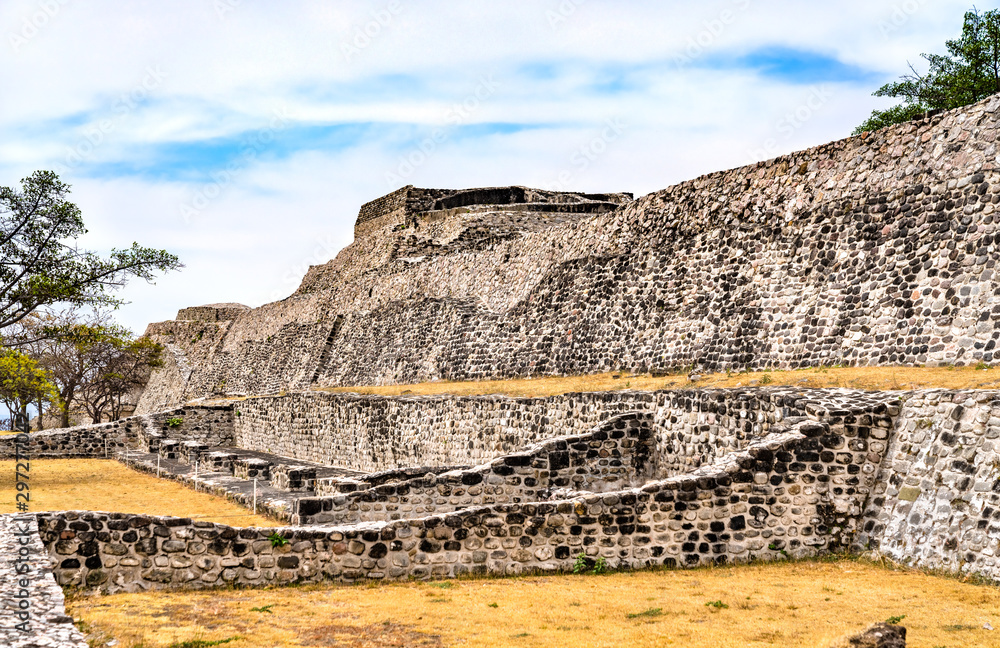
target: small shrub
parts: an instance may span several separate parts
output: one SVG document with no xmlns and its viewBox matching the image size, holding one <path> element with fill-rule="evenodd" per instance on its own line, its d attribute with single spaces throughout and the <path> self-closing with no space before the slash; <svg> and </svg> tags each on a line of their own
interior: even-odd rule
<svg viewBox="0 0 1000 648">
<path fill-rule="evenodd" d="M 662 608 L 650 608 L 642 612 L 636 613 L 630 613 L 625 616 L 629 619 L 642 618 L 649 618 L 656 617 L 664 615 L 663 614 Z"/>
<path fill-rule="evenodd" d="M 225 644 L 241 639 L 243 637 L 235 636 L 226 639 L 210 641 L 202 640 L 194 640 L 175 643 L 171 644 L 168 648 L 211 648 L 209 647 Z"/>
<path fill-rule="evenodd" d="M 183 418 L 179 417 L 172 417 L 167 419 L 166 419 L 165 423 L 169 429 L 175 428 L 181 426 L 183 423 Z"/>
<path fill-rule="evenodd" d="M 271 542 L 272 547 L 279 547 L 287 545 L 289 541 L 284 537 L 278 533 L 274 531 L 267 539 Z"/>
<path fill-rule="evenodd" d="M 987 370 L 991 367 L 983 361 L 979 361 L 975 366 L 975 370 Z"/>
<path fill-rule="evenodd" d="M 489 604 L 488 603 L 488 607 L 495 608 L 499 608 L 498 603 L 494 602 L 493 602 Z"/>
<path fill-rule="evenodd" d="M 608 572 L 611 568 L 604 557 L 598 557 L 595 561 L 589 558 L 582 552 L 576 556 L 573 568 L 573 574 L 582 574 L 591 573 L 596 575 Z"/>
<path fill-rule="evenodd" d="M 895 625 L 899 623 L 906 618 L 906 615 L 901 615 L 899 616 L 893 616 L 888 618 L 885 622 L 891 625 Z"/>
<path fill-rule="evenodd" d="M 768 373 L 764 373 L 759 380 L 759 384 L 764 385 L 770 384 L 774 382 L 772 376 Z"/>
<path fill-rule="evenodd" d="M 258 607 L 254 607 L 250 608 L 250 611 L 254 611 L 256 612 L 273 614 L 272 608 L 273 608 L 275 604 L 271 604 Z"/>
<path fill-rule="evenodd" d="M 719 599 L 715 601 L 710 601 L 705 603 L 705 606 L 716 609 L 727 609 L 730 607 Z"/>
</svg>

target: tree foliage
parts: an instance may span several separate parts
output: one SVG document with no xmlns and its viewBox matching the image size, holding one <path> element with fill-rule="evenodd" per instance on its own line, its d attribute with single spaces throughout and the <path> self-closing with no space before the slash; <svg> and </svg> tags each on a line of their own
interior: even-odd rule
<svg viewBox="0 0 1000 648">
<path fill-rule="evenodd" d="M 884 84 L 872 96 L 902 98 L 903 103 L 886 110 L 875 110 L 867 120 L 855 129 L 854 135 L 910 120 L 924 112 L 932 110 L 949 110 L 974 103 L 1000 91 L 1000 9 L 981 13 L 974 9 L 965 14 L 962 35 L 958 39 L 946 41 L 947 54 L 921 54 L 928 64 L 928 71 L 921 76 L 911 64 L 909 74 L 901 76 L 899 81 Z"/>
<path fill-rule="evenodd" d="M 38 171 L 21 181 L 21 189 L 0 187 L 0 330 L 5 329 L 43 306 L 61 303 L 113 308 L 124 302 L 111 291 L 126 284 L 130 278 L 141 278 L 151 282 L 156 271 L 168 271 L 182 267 L 176 256 L 165 251 L 141 247 L 134 242 L 130 248 L 112 250 L 107 257 L 77 247 L 76 240 L 86 232 L 79 208 L 66 199 L 70 188 L 52 171 Z"/>
<path fill-rule="evenodd" d="M 61 408 L 61 426 L 68 427 L 72 411 L 84 410 L 95 424 L 107 417 L 111 420 L 119 418 L 131 394 L 146 383 L 151 369 L 162 365 L 163 346 L 147 338 L 135 338 L 129 330 L 115 323 L 106 315 L 83 316 L 73 308 L 62 312 L 37 315 L 18 328 L 21 336 L 34 339 L 31 349 L 57 386 Z"/>
<path fill-rule="evenodd" d="M 39 366 L 38 362 L 21 351 L 6 348 L 0 354 L 0 398 L 11 413 L 26 412 L 29 404 L 41 401 L 58 401 L 58 395 L 55 385 L 50 381 L 47 372 Z"/>
<path fill-rule="evenodd" d="M 101 422 L 106 414 L 111 421 L 121 417 L 131 395 L 146 384 L 152 368 L 162 366 L 164 346 L 146 337 L 131 339 L 130 332 L 120 330 L 106 336 L 101 355 L 101 367 L 94 377 L 84 384 L 81 393 L 81 402 L 95 424 Z"/>
</svg>

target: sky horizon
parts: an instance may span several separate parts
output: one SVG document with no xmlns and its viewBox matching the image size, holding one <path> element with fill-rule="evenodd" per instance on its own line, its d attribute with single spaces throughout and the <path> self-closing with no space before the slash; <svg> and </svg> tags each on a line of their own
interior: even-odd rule
<svg viewBox="0 0 1000 648">
<path fill-rule="evenodd" d="M 293 0 L 279 5 L 250 0 L 111 1 L 93 9 L 69 0 L 7 0 L 0 8 L 0 72 L 12 98 L 0 103 L 0 186 L 14 186 L 37 169 L 53 169 L 70 185 L 89 230 L 80 245 L 103 252 L 137 243 L 177 254 L 187 267 L 159 278 L 154 285 L 134 281 L 120 294 L 130 302 L 113 315 L 138 334 L 148 323 L 172 319 L 180 308 L 218 302 L 237 302 L 256 307 L 294 293 L 309 266 L 327 262 L 353 240 L 353 225 L 360 205 L 407 184 L 447 188 L 518 185 L 560 190 L 646 194 L 689 179 L 844 138 L 874 110 L 897 103 L 870 93 L 906 72 L 908 62 L 922 69 L 920 53 L 943 53 L 945 40 L 958 37 L 969 3 L 946 0 L 847 1 L 818 7 L 789 1 L 717 0 L 702 3 L 587 0 L 512 0 L 508 3 L 387 0 L 378 2 Z"/>
</svg>

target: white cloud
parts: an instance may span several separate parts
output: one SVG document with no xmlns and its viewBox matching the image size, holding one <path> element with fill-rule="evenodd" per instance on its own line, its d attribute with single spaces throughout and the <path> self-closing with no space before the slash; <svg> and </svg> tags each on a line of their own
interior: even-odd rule
<svg viewBox="0 0 1000 648">
<path fill-rule="evenodd" d="M 753 0 L 675 1 L 547 0 L 486 1 L 398 0 L 363 2 L 219 0 L 233 9 L 220 16 L 215 0 L 81 3 L 74 0 L 5 0 L 0 6 L 0 82 L 6 93 L 0 105 L 0 184 L 11 185 L 35 169 L 62 166 L 91 231 L 84 243 L 100 249 L 139 243 L 170 249 L 188 265 L 153 285 L 130 285 L 120 319 L 136 330 L 187 305 L 216 301 L 240 301 L 253 306 L 293 292 L 307 264 L 323 262 L 350 240 L 358 205 L 394 188 L 385 179 L 437 128 L 447 136 L 404 181 L 426 186 L 457 187 L 513 183 L 551 186 L 562 177 L 576 190 L 649 192 L 700 174 L 746 163 L 754 153 L 778 154 L 843 137 L 873 109 L 892 103 L 869 97 L 872 90 L 960 33 L 965 0 L 846 0 L 834 3 Z M 811 85 L 710 63 L 764 49 L 806 50 L 875 73 L 869 81 L 822 82 L 825 100 L 790 128 L 787 116 L 810 100 Z M 211 184 L 210 172 L 269 122 L 277 109 L 291 115 L 275 145 L 261 146 L 253 159 L 238 161 L 232 179 L 193 217 L 185 221 L 180 209 Z M 585 165 L 579 154 L 600 137 L 609 118 L 626 127 Z M 498 87 L 472 102 L 484 79 L 493 76 Z M 457 118 L 456 106 L 468 99 L 475 106 Z"/>
</svg>

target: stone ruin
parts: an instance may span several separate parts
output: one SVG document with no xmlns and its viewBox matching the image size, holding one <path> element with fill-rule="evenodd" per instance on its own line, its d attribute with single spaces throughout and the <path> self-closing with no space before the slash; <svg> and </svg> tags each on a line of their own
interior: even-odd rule
<svg viewBox="0 0 1000 648">
<path fill-rule="evenodd" d="M 293 296 L 255 309 L 227 303 L 182 309 L 174 321 L 151 324 L 146 333 L 168 346 L 168 362 L 151 378 L 135 416 L 112 423 L 32 434 L 31 456 L 110 457 L 269 512 L 286 525 L 275 529 L 239 528 L 187 519 L 82 511 L 38 513 L 31 522 L 58 584 L 102 592 L 306 582 L 566 571 L 577 561 L 604 559 L 614 568 L 723 564 L 873 548 L 900 562 L 1000 580 L 1000 392 L 942 390 L 879 392 L 770 388 L 567 394 L 551 398 L 370 396 L 323 392 L 324 387 L 622 372 L 788 368 L 824 365 L 994 364 L 1000 331 L 998 122 L 1000 97 L 738 169 L 712 174 L 645 196 L 556 192 L 519 187 L 449 190 L 406 187 L 361 207 L 352 244 L 327 264 L 311 268 Z M 290 542 L 278 548 L 267 540 L 276 531 Z M 0 438 L 0 453 L 13 454 L 12 440 Z"/>
</svg>

